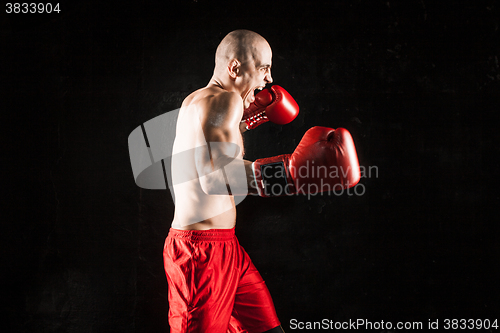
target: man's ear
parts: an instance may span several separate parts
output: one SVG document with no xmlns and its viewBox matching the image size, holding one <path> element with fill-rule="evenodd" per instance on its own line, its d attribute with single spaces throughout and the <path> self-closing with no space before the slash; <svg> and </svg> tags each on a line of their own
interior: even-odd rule
<svg viewBox="0 0 500 333">
<path fill-rule="evenodd" d="M 241 63 L 236 59 L 234 59 L 230 61 L 228 65 L 228 72 L 229 76 L 233 79 L 236 79 L 239 74 Z"/>
</svg>

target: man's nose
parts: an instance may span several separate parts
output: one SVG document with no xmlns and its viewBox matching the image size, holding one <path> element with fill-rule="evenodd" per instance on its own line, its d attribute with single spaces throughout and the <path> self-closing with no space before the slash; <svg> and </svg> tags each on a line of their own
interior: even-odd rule
<svg viewBox="0 0 500 333">
<path fill-rule="evenodd" d="M 273 82 L 272 76 L 271 75 L 271 71 L 269 70 L 265 77 L 265 81 L 269 84 Z"/>
</svg>

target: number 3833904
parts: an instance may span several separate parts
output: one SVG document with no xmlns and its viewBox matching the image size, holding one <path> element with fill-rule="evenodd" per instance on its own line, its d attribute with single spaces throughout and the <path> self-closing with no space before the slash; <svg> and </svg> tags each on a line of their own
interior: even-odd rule
<svg viewBox="0 0 500 333">
<path fill-rule="evenodd" d="M 59 3 L 54 4 L 50 3 L 6 3 L 5 9 L 7 14 L 25 14 L 32 13 L 30 14 L 41 13 L 48 13 L 46 14 L 55 13 L 60 13 L 61 11 Z"/>
</svg>

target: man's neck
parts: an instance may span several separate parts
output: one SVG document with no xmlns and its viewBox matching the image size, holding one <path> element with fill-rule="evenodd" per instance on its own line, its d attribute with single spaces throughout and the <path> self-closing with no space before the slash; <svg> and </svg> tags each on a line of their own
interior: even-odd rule
<svg viewBox="0 0 500 333">
<path fill-rule="evenodd" d="M 209 82 L 207 86 L 208 87 L 217 87 L 226 91 L 231 92 L 235 92 L 239 94 L 241 94 L 240 93 L 233 84 L 230 83 L 232 82 L 226 82 L 222 79 L 219 78 L 215 76 L 213 76 Z"/>
</svg>

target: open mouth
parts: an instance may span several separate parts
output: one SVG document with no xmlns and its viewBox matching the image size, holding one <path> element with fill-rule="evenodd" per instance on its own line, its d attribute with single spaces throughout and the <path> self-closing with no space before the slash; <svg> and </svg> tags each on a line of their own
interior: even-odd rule
<svg viewBox="0 0 500 333">
<path fill-rule="evenodd" d="M 252 89 L 254 90 L 252 90 L 250 91 L 246 99 L 246 102 L 250 104 L 251 104 L 255 102 L 255 96 L 261 91 L 265 88 L 265 85 Z"/>
<path fill-rule="evenodd" d="M 254 89 L 254 93 L 255 95 L 264 89 L 265 86 L 260 86 Z"/>
<path fill-rule="evenodd" d="M 255 88 L 253 92 L 254 96 L 256 96 L 259 92 L 263 90 L 265 86 L 262 86 Z"/>
</svg>

